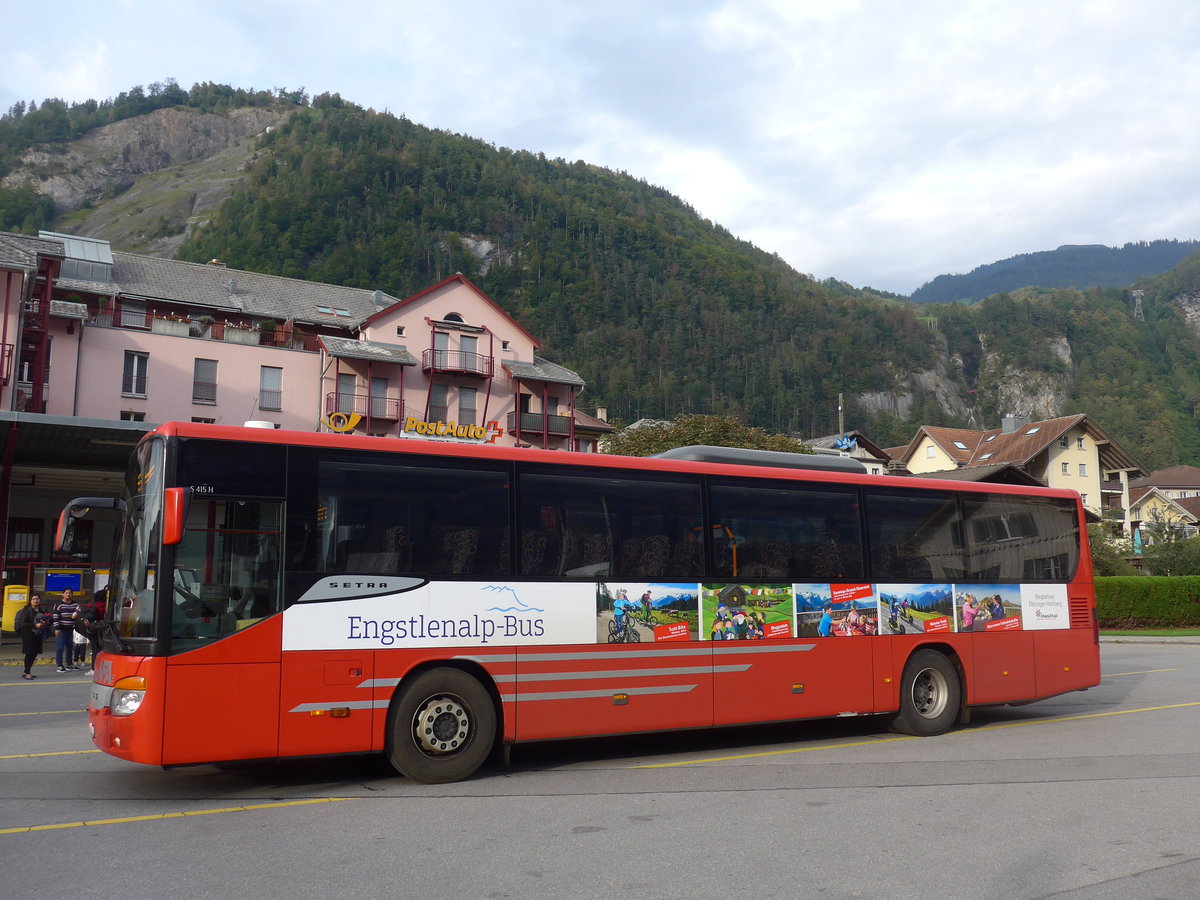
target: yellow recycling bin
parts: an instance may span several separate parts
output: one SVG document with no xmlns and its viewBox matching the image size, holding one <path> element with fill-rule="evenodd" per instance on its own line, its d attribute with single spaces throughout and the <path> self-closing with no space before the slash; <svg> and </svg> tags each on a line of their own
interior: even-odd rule
<svg viewBox="0 0 1200 900">
<path fill-rule="evenodd" d="M 4 588 L 2 622 L 0 622 L 0 628 L 5 631 L 15 631 L 15 618 L 17 613 L 28 601 L 30 590 L 28 586 L 22 585 L 6 585 Z"/>
</svg>

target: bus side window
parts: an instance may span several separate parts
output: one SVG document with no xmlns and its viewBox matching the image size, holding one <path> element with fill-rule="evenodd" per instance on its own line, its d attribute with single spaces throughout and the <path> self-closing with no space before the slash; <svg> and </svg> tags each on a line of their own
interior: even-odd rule
<svg viewBox="0 0 1200 900">
<path fill-rule="evenodd" d="M 857 493 L 854 488 L 806 483 L 769 483 L 746 479 L 711 479 L 710 484 L 710 509 L 713 525 L 713 573 L 716 577 L 760 579 L 770 581 L 810 579 L 814 581 L 859 578 L 863 576 L 862 551 L 857 515 Z"/>
<path fill-rule="evenodd" d="M 670 577 L 698 579 L 702 572 L 702 557 L 697 537 L 701 527 L 701 498 L 699 480 L 691 476 L 618 474 L 608 471 L 531 465 L 521 471 L 519 520 L 521 531 L 520 573 L 526 575 L 553 575 L 587 578 L 610 577 L 657 579 Z"/>
<path fill-rule="evenodd" d="M 960 523 L 955 495 L 949 492 L 935 491 L 888 492 L 867 490 L 865 498 L 873 579 L 878 581 L 904 583 L 913 583 L 946 578 L 949 571 L 963 568 L 963 552 Z"/>
</svg>

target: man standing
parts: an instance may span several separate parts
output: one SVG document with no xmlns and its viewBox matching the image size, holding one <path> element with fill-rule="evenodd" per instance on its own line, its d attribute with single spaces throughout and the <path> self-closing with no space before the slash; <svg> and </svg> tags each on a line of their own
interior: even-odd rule
<svg viewBox="0 0 1200 900">
<path fill-rule="evenodd" d="M 820 637 L 830 637 L 832 628 L 832 605 L 829 603 L 825 603 L 822 608 L 822 615 L 818 627 L 818 633 Z"/>
<path fill-rule="evenodd" d="M 77 603 L 73 600 L 73 592 L 69 589 L 63 589 L 60 602 L 54 611 L 54 631 L 56 638 L 56 659 L 57 671 L 61 673 L 76 668 L 73 664 L 73 647 L 74 627 L 79 608 Z"/>
</svg>

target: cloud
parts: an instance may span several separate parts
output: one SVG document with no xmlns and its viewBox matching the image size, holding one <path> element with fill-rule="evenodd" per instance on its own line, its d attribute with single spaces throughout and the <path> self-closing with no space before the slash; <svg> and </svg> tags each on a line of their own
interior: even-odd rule
<svg viewBox="0 0 1200 900">
<path fill-rule="evenodd" d="M 1200 122 L 1194 114 L 1200 71 L 1193 62 L 1200 31 L 1200 7 L 1187 0 L 1047 4 L 1030 0 L 931 0 L 918 4 L 776 0 L 613 0 L 603 5 L 511 0 L 462 0 L 454 4 L 363 2 L 333 6 L 315 0 L 155 4 L 125 0 L 98 17 L 79 0 L 65 0 L 53 9 L 59 32 L 44 51 L 22 49 L 0 77 L 0 109 L 31 98 L 98 99 L 172 76 L 185 88 L 197 81 L 339 93 L 350 101 L 497 144 L 618 169 L 670 190 L 704 215 L 806 272 L 906 293 L 939 274 L 1061 244 L 1199 237 L 1200 210 L 1187 189 L 1200 174 Z M 41 33 L 46 11 L 27 5 L 12 11 L 13 34 Z"/>
</svg>

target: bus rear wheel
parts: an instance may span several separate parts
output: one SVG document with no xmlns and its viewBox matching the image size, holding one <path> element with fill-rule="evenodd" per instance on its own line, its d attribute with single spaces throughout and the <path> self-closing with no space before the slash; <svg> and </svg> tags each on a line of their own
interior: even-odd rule
<svg viewBox="0 0 1200 900">
<path fill-rule="evenodd" d="M 496 709 L 488 690 L 475 678 L 457 668 L 435 668 L 417 675 L 409 685 L 403 685 L 390 710 L 386 750 L 389 761 L 399 772 L 416 781 L 429 784 L 454 782 L 470 777 L 483 763 L 491 752 L 497 733 Z"/>
<path fill-rule="evenodd" d="M 913 654 L 905 665 L 901 683 L 900 708 L 891 725 L 892 731 L 918 736 L 932 736 L 947 731 L 957 719 L 962 701 L 962 686 L 956 667 L 945 655 L 935 650 L 923 649 Z"/>
</svg>

